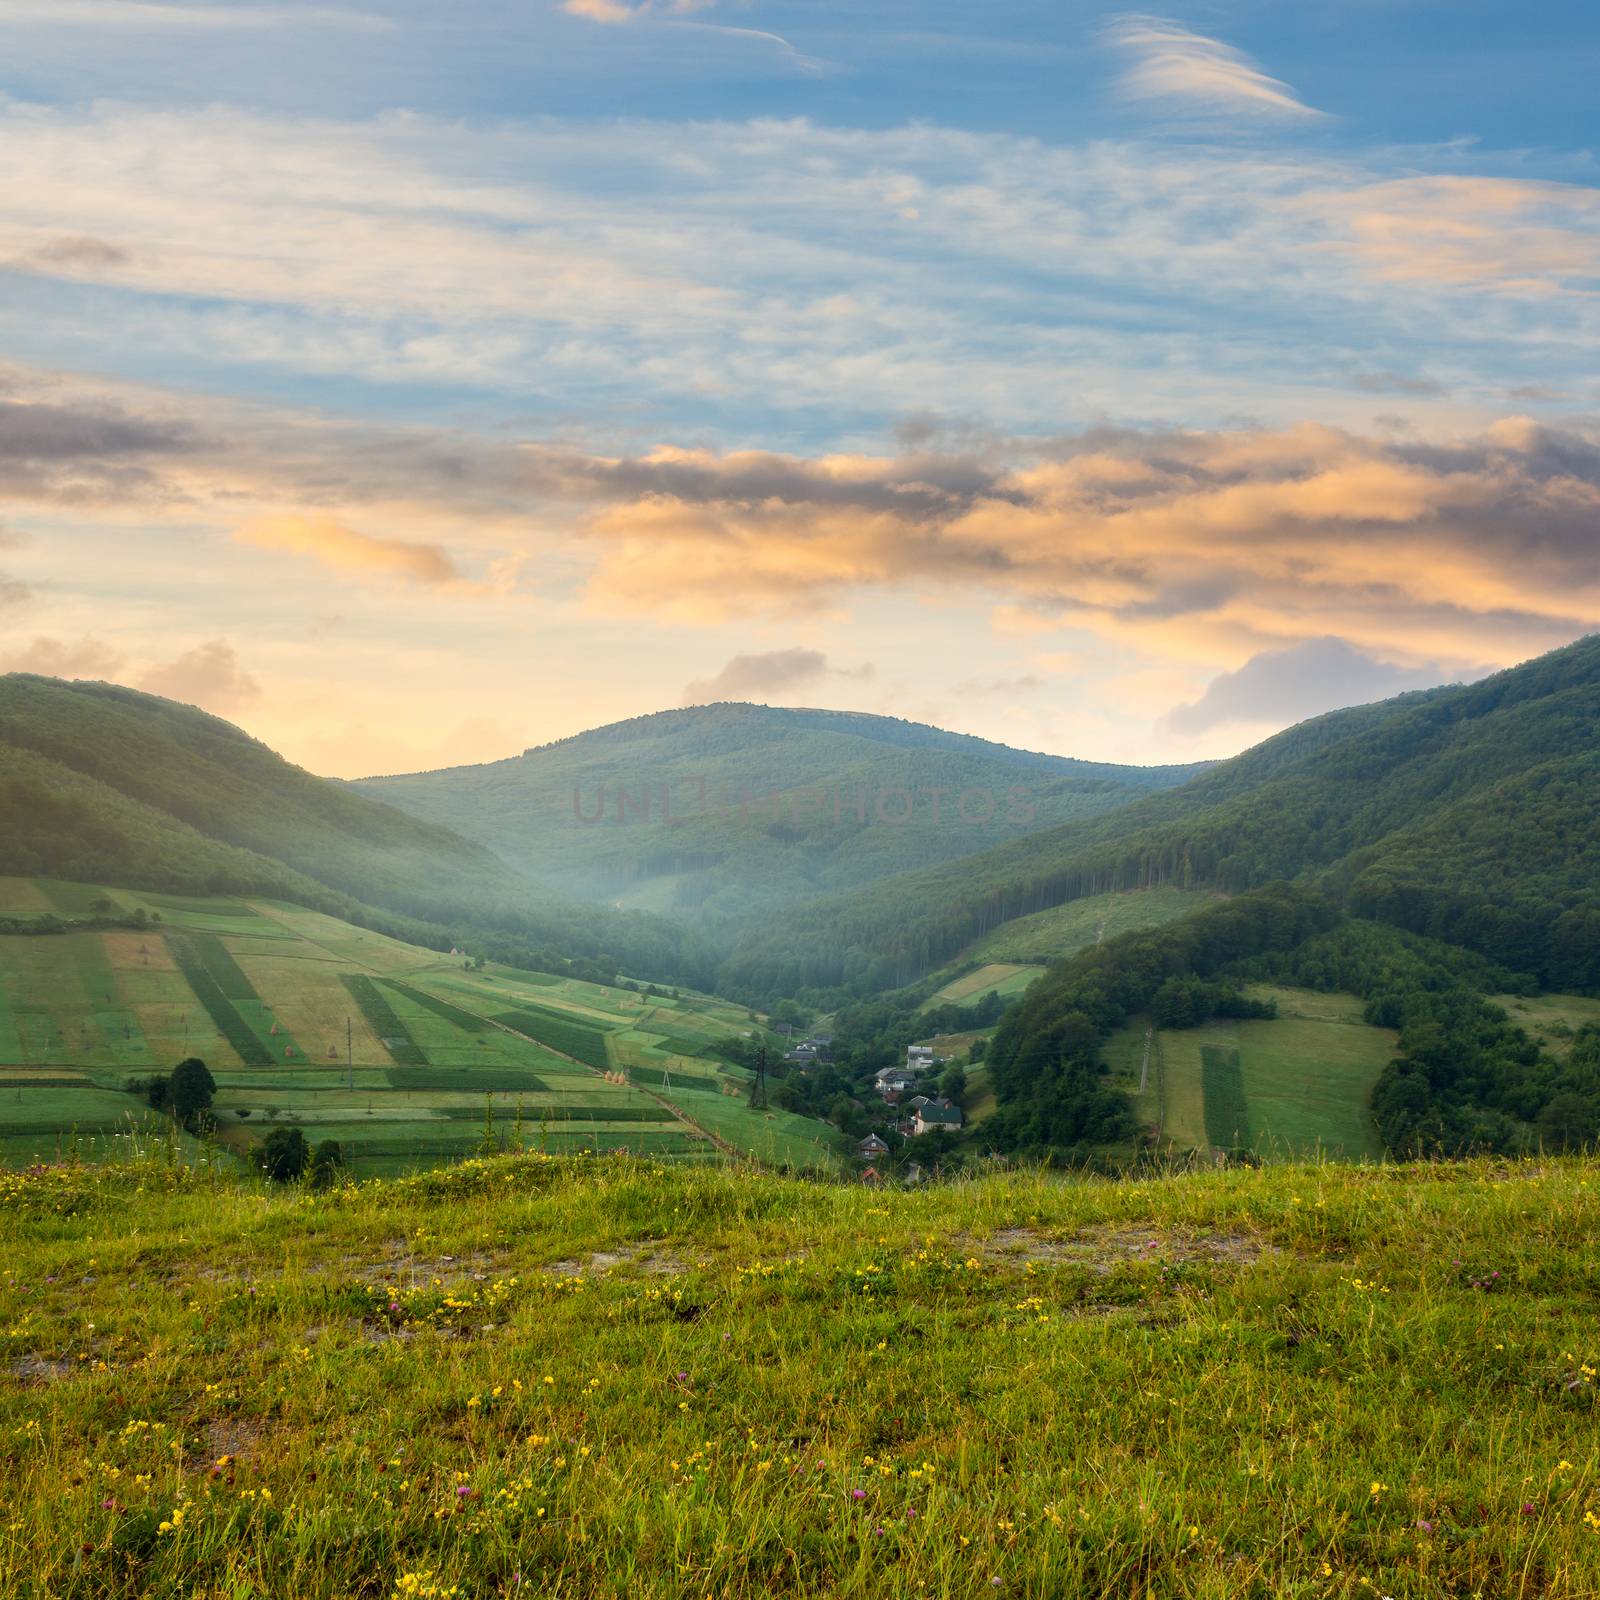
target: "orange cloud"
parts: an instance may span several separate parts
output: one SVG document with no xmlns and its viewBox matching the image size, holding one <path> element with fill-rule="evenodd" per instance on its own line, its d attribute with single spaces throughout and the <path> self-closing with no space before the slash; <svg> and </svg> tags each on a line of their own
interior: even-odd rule
<svg viewBox="0 0 1600 1600">
<path fill-rule="evenodd" d="M 362 534 L 327 514 L 263 516 L 239 528 L 236 537 L 242 541 L 263 548 L 312 557 L 338 570 L 355 574 L 394 577 L 432 586 L 459 581 L 462 575 L 447 552 L 436 544 L 420 544 Z"/>
<path fill-rule="evenodd" d="M 1513 419 L 1476 438 L 1440 444 L 1375 440 L 1324 427 L 1158 435 L 1123 432 L 1058 443 L 1053 457 L 1010 469 L 1002 462 L 844 457 L 813 461 L 765 454 L 659 451 L 635 461 L 591 464 L 590 495 L 645 491 L 589 514 L 584 526 L 596 564 L 587 595 L 597 608 L 699 623 L 834 607 L 858 590 L 892 588 L 913 598 L 955 593 L 991 600 L 1000 630 L 1022 637 L 1058 626 L 1085 627 L 1138 642 L 1172 659 L 1241 659 L 1273 644 L 1338 632 L 1358 643 L 1413 632 L 1431 659 L 1491 660 L 1512 639 L 1538 649 L 1600 623 L 1600 580 L 1591 555 L 1600 538 L 1600 440 Z"/>
</svg>

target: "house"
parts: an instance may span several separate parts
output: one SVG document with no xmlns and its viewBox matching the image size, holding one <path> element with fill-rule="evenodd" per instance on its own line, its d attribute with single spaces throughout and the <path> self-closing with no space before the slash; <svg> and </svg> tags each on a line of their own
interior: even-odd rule
<svg viewBox="0 0 1600 1600">
<path fill-rule="evenodd" d="M 906 1067 L 912 1069 L 926 1069 L 934 1064 L 934 1053 L 931 1045 L 914 1045 L 907 1046 L 906 1059 Z"/>
<path fill-rule="evenodd" d="M 885 1068 L 879 1070 L 875 1076 L 875 1086 L 879 1094 L 885 1096 L 891 1092 L 898 1094 L 915 1087 L 918 1081 L 916 1073 L 902 1068 Z"/>
<path fill-rule="evenodd" d="M 888 1143 L 874 1133 L 859 1141 L 855 1147 L 857 1155 L 864 1159 L 873 1160 L 887 1154 L 889 1150 Z"/>
<path fill-rule="evenodd" d="M 861 1176 L 861 1180 L 864 1184 L 873 1185 L 878 1185 L 882 1183 L 882 1176 L 875 1166 L 868 1166 Z"/>
<path fill-rule="evenodd" d="M 917 1135 L 938 1131 L 953 1132 L 959 1130 L 963 1122 L 962 1111 L 951 1103 L 928 1103 L 918 1108 L 914 1117 L 913 1132 Z"/>
</svg>

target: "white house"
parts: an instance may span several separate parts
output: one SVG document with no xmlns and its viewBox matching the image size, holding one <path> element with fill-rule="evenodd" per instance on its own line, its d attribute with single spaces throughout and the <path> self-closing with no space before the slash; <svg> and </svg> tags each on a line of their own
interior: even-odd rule
<svg viewBox="0 0 1600 1600">
<path fill-rule="evenodd" d="M 963 1121 L 961 1109 L 947 1102 L 942 1103 L 930 1102 L 916 1108 L 913 1120 L 913 1134 L 921 1135 L 935 1131 L 955 1132 L 961 1128 Z"/>
</svg>

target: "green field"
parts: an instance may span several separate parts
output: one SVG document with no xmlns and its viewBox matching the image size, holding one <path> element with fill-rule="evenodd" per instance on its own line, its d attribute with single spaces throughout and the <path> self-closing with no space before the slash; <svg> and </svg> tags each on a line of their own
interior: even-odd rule
<svg viewBox="0 0 1600 1600">
<path fill-rule="evenodd" d="M 1250 993 L 1276 999 L 1280 1014 L 1275 1020 L 1214 1021 L 1194 1029 L 1160 1031 L 1151 1034 L 1148 1072 L 1145 1068 L 1147 1023 L 1143 1019 L 1113 1035 L 1104 1052 L 1110 1082 L 1134 1094 L 1136 1111 L 1165 1147 L 1178 1150 L 1226 1149 L 1240 1143 L 1268 1159 L 1318 1153 L 1348 1159 L 1379 1159 L 1383 1151 L 1365 1111 L 1372 1084 L 1395 1053 L 1395 1033 L 1364 1024 L 1361 1002 L 1353 996 L 1257 985 Z M 1146 1092 L 1137 1093 L 1143 1075 Z"/>
<path fill-rule="evenodd" d="M 1552 993 L 1531 997 L 1500 995 L 1493 997 L 1507 1012 L 1513 1021 L 1533 1035 L 1554 1055 L 1562 1059 L 1568 1054 L 1574 1034 L 1585 1024 L 1600 1023 L 1600 999 Z"/>
<path fill-rule="evenodd" d="M 943 985 L 924 1004 L 924 1009 L 945 1004 L 973 1005 L 991 993 L 1009 1001 L 1021 994 L 1046 970 L 1041 966 L 1006 963 L 989 963 Z"/>
<path fill-rule="evenodd" d="M 275 1126 L 297 1125 L 310 1140 L 338 1139 L 358 1174 L 390 1174 L 511 1144 L 553 1151 L 619 1151 L 701 1160 L 748 1154 L 808 1166 L 833 1166 L 831 1129 L 805 1119 L 749 1110 L 742 1097 L 728 1096 L 709 1047 L 720 1037 L 752 1031 L 748 1011 L 721 1001 L 663 997 L 510 969 L 467 970 L 465 962 L 277 902 L 242 903 L 115 891 L 119 914 L 144 908 L 150 928 L 0 937 L 0 1163 L 24 1164 L 78 1140 L 80 1150 L 151 1118 L 125 1084 L 193 1054 L 208 1062 L 217 1081 L 217 1141 L 240 1156 Z M 39 880 L 0 879 L 0 905 L 19 915 L 90 916 L 101 889 Z"/>
<path fill-rule="evenodd" d="M 967 949 L 966 958 L 979 961 L 1042 964 L 1058 960 L 1090 945 L 1130 932 L 1161 926 L 1198 909 L 1217 897 L 1210 891 L 1166 887 L 1107 894 L 1079 899 L 1006 923 Z"/>
</svg>

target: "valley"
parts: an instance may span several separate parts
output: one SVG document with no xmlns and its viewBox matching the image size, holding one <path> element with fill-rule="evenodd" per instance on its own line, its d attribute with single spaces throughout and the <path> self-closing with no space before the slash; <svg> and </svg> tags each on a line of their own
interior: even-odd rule
<svg viewBox="0 0 1600 1600">
<path fill-rule="evenodd" d="M 501 1148 L 596 1154 L 620 1150 L 672 1159 L 719 1160 L 736 1157 L 828 1169 L 837 1159 L 826 1127 L 779 1111 L 749 1109 L 746 1075 L 712 1053 L 718 1040 L 753 1037 L 761 1025 L 747 1010 L 702 996 L 650 993 L 453 959 L 283 902 L 211 900 L 37 880 L 0 879 L 0 918 L 39 909 L 145 920 L 144 928 L 0 936 L 0 1155 L 16 1164 L 72 1153 L 110 1153 L 173 1128 L 128 1091 L 128 1083 L 193 1055 L 207 1062 L 216 1080 L 215 1137 L 221 1148 L 243 1154 L 275 1127 L 297 1127 L 311 1143 L 336 1140 L 356 1177 L 397 1172 Z"/>
</svg>

